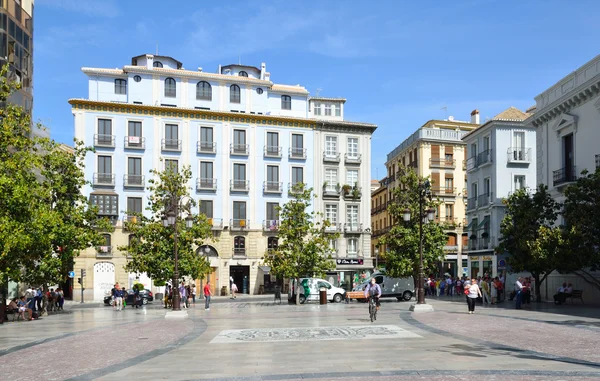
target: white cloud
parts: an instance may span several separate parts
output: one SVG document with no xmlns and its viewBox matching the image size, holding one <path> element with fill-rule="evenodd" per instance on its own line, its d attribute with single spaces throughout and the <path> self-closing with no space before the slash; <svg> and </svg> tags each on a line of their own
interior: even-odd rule
<svg viewBox="0 0 600 381">
<path fill-rule="evenodd" d="M 98 16 L 112 18 L 120 15 L 121 11 L 117 4 L 114 0 L 37 0 L 35 5 L 44 7 L 53 8 L 69 12 L 84 14 L 90 16 Z"/>
</svg>

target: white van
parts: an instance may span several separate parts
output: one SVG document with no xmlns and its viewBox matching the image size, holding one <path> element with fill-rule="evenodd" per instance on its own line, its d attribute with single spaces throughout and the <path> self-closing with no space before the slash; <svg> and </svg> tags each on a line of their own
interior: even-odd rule
<svg viewBox="0 0 600 381">
<path fill-rule="evenodd" d="M 344 300 L 346 291 L 344 289 L 334 286 L 326 280 L 315 278 L 301 278 L 299 290 L 300 294 L 300 303 L 303 304 L 306 300 L 311 301 L 319 301 L 319 290 L 323 287 L 327 289 L 327 300 L 338 303 Z M 295 291 L 296 287 L 294 287 L 295 283 L 295 280 L 290 280 L 289 284 L 288 301 L 295 301 L 296 296 Z M 305 295 L 305 290 L 303 285 L 305 280 L 310 292 L 307 298 Z"/>
<path fill-rule="evenodd" d="M 363 291 L 372 278 L 375 278 L 377 284 L 381 287 L 382 293 L 382 297 L 396 297 L 399 301 L 401 300 L 410 301 L 415 293 L 414 282 L 413 277 L 405 278 L 393 278 L 379 272 L 373 274 L 363 283 L 355 287 L 352 291 Z"/>
</svg>

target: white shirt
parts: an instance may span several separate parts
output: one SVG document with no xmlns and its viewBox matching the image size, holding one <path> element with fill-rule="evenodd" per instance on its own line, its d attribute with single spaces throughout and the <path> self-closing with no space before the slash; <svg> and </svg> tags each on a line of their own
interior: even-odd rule
<svg viewBox="0 0 600 381">
<path fill-rule="evenodd" d="M 559 293 L 563 293 L 565 290 L 565 288 L 561 286 L 561 287 L 558 288 L 557 292 Z"/>
<path fill-rule="evenodd" d="M 515 291 L 520 291 L 523 287 L 523 286 L 519 280 L 517 280 L 514 285 L 515 287 Z"/>
</svg>

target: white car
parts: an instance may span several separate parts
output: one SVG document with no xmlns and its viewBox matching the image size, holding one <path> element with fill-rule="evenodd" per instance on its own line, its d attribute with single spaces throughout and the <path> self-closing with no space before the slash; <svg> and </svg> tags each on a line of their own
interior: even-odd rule
<svg viewBox="0 0 600 381">
<path fill-rule="evenodd" d="M 346 291 L 344 289 L 334 286 L 326 280 L 315 278 L 301 278 L 299 290 L 300 294 L 300 304 L 306 302 L 306 300 L 311 301 L 320 301 L 319 291 L 322 287 L 327 289 L 327 300 L 338 303 L 344 300 Z M 294 280 L 290 280 L 288 296 L 288 300 L 295 301 L 296 294 L 295 293 Z M 305 279 L 309 290 L 308 298 L 305 294 L 305 287 L 303 286 Z"/>
</svg>

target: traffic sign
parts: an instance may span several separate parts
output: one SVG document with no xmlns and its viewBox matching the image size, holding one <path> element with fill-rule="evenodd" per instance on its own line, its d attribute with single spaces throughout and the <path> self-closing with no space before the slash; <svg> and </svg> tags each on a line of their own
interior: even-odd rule
<svg viewBox="0 0 600 381">
<path fill-rule="evenodd" d="M 75 274 L 75 273 L 74 271 L 70 271 L 68 274 L 69 278 L 74 278 Z"/>
</svg>

